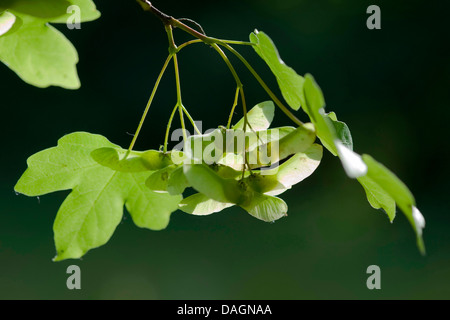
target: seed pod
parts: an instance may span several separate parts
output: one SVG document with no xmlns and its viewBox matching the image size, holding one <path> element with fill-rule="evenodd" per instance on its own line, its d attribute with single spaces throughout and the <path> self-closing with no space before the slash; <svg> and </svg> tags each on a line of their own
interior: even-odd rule
<svg viewBox="0 0 450 320">
<path fill-rule="evenodd" d="M 129 172 L 156 171 L 172 164 L 170 153 L 166 154 L 162 152 L 154 150 L 149 150 L 144 152 L 130 151 L 117 148 L 105 147 L 94 150 L 91 154 L 92 158 L 101 165 L 108 167 L 116 171 Z"/>
</svg>

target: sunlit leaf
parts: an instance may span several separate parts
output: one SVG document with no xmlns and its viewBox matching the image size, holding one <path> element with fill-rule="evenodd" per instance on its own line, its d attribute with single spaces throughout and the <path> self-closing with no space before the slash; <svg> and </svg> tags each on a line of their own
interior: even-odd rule
<svg viewBox="0 0 450 320">
<path fill-rule="evenodd" d="M 336 114 L 333 112 L 329 113 L 325 113 L 325 101 L 321 90 L 311 75 L 307 74 L 305 77 L 304 89 L 306 102 L 304 108 L 305 111 L 309 116 L 316 128 L 318 136 L 323 144 L 333 155 L 337 155 L 338 151 L 334 142 L 338 140 L 346 147 L 351 150 L 353 150 L 353 140 L 348 126 L 343 122 L 337 120 Z"/>
<path fill-rule="evenodd" d="M 337 151 L 334 142 L 337 138 L 337 134 L 330 118 L 325 115 L 325 101 L 321 90 L 311 75 L 307 74 L 305 77 L 304 89 L 305 97 L 305 104 L 303 108 L 310 118 L 316 129 L 317 135 L 320 139 L 322 143 L 333 155 L 337 155 Z"/>
<path fill-rule="evenodd" d="M 74 47 L 65 37 L 65 36 L 53 27 L 46 24 L 41 20 L 24 15 L 20 16 L 23 23 L 19 29 L 12 33 L 8 33 L 0 37 L 0 60 L 19 75 L 24 81 L 35 86 L 44 88 L 52 85 L 56 85 L 69 89 L 75 89 L 80 87 L 80 83 L 78 77 L 76 69 L 76 65 L 78 61 L 78 55 Z"/>
<path fill-rule="evenodd" d="M 311 75 L 306 74 L 304 88 L 306 102 L 304 109 L 309 116 L 316 128 L 318 136 L 325 147 L 334 155 L 338 155 L 345 171 L 350 178 L 357 178 L 365 175 L 367 171 L 367 167 L 357 153 L 353 152 L 353 141 L 349 130 L 346 124 L 337 120 L 335 113 L 325 114 L 325 101 L 321 90 Z"/>
<path fill-rule="evenodd" d="M 29 0 L 6 0 L 4 6 L 11 10 L 17 12 L 18 14 L 31 16 L 38 19 L 47 20 L 61 16 L 65 14 L 67 9 L 71 4 L 71 2 L 66 0 L 41 0 L 37 1 Z"/>
<path fill-rule="evenodd" d="M 44 88 L 51 86 L 58 86 L 68 89 L 76 89 L 80 87 L 80 82 L 77 74 L 76 65 L 78 61 L 78 55 L 76 50 L 63 34 L 47 23 L 66 23 L 68 17 L 67 8 L 72 5 L 79 6 L 81 14 L 80 22 L 93 20 L 99 17 L 99 13 L 91 0 L 73 0 L 63 1 L 45 0 L 41 1 L 19 0 L 12 0 L 3 5 L 20 20 L 21 25 L 13 31 L 0 36 L 0 60 L 26 82 L 37 87 Z"/>
<path fill-rule="evenodd" d="M 297 110 L 302 106 L 305 101 L 303 91 L 304 78 L 296 73 L 295 70 L 286 65 L 280 56 L 277 49 L 271 39 L 263 32 L 258 32 L 256 29 L 255 32 L 250 34 L 250 41 L 256 45 L 252 46 L 256 52 L 267 64 L 276 78 L 283 96 L 286 101 L 292 109 Z"/>
<path fill-rule="evenodd" d="M 37 1 L 31 0 L 6 0 L 6 4 L 1 4 L 0 7 L 5 7 L 18 13 L 30 16 L 54 23 L 66 23 L 68 18 L 74 13 L 67 11 L 72 6 L 77 6 L 80 10 L 80 22 L 86 22 L 94 20 L 100 17 L 100 13 L 92 0 L 41 0 Z"/>
<path fill-rule="evenodd" d="M 338 139 L 340 140 L 342 144 L 351 150 L 353 150 L 353 140 L 349 129 L 346 123 L 342 122 L 343 121 L 338 121 L 336 114 L 334 112 L 330 112 L 325 115 L 332 121 L 332 126 L 333 124 Z"/>
<path fill-rule="evenodd" d="M 371 206 L 376 209 L 383 209 L 388 216 L 391 222 L 394 220 L 396 213 L 396 204 L 394 199 L 381 187 L 374 181 L 366 175 L 357 179 L 363 187 L 366 193 L 367 199 Z"/>
<path fill-rule="evenodd" d="M 375 160 L 370 155 L 363 155 L 362 158 L 368 168 L 367 176 L 362 178 L 358 179 L 368 194 L 368 201 L 375 207 L 381 207 L 386 210 L 391 220 L 395 217 L 392 213 L 392 199 L 401 210 L 407 218 L 413 227 L 416 233 L 419 250 L 425 254 L 425 249 L 422 237 L 422 230 L 425 226 L 425 221 L 422 215 L 416 207 L 415 199 L 410 191 L 406 186 L 399 178 L 383 165 Z"/>
<path fill-rule="evenodd" d="M 177 209 L 182 197 L 152 192 L 144 184 L 150 172 L 134 173 L 118 172 L 97 163 L 91 156 L 91 151 L 104 147 L 119 148 L 102 136 L 81 132 L 66 135 L 58 141 L 58 146 L 44 150 L 30 157 L 27 162 L 29 167 L 22 176 L 15 187 L 16 192 L 31 196 L 38 196 L 57 191 L 73 189 L 58 211 L 54 225 L 55 241 L 57 252 L 56 260 L 81 257 L 90 249 L 103 245 L 109 240 L 122 218 L 124 204 L 137 226 L 157 230 L 165 228 L 169 222 L 170 214 Z"/>
<path fill-rule="evenodd" d="M 69 6 L 67 6 L 65 11 L 63 15 L 56 18 L 50 20 L 51 23 L 66 23 L 68 18 L 73 14 L 77 12 L 75 11 L 67 12 L 69 7 L 74 5 L 79 8 L 80 16 L 81 19 L 80 22 L 87 22 L 92 21 L 97 19 L 101 16 L 100 12 L 96 8 L 95 3 L 91 0 L 66 0 L 69 2 Z"/>
</svg>

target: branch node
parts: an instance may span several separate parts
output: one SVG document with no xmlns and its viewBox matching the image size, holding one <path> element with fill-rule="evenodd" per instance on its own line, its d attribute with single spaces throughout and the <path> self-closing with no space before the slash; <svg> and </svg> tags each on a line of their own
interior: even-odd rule
<svg viewBox="0 0 450 320">
<path fill-rule="evenodd" d="M 164 25 L 171 25 L 172 23 L 173 17 L 170 16 L 165 14 L 157 9 L 156 7 L 152 6 L 151 2 L 147 0 L 138 0 L 136 1 L 140 4 L 144 11 L 148 11 L 152 13 L 156 16 L 162 21 Z"/>
</svg>

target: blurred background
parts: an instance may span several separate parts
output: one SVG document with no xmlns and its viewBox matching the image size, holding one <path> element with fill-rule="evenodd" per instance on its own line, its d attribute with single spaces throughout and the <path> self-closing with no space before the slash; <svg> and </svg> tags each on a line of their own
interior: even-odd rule
<svg viewBox="0 0 450 320">
<path fill-rule="evenodd" d="M 356 152 L 370 154 L 397 174 L 411 189 L 427 223 L 424 233 L 427 255 L 423 258 L 416 249 L 414 231 L 400 211 L 392 225 L 384 213 L 371 208 L 360 185 L 346 177 L 338 159 L 327 153 L 315 174 L 283 195 L 289 207 L 289 216 L 271 224 L 261 222 L 236 207 L 211 216 L 195 217 L 176 211 L 167 230 L 157 232 L 136 228 L 127 212 L 108 244 L 91 251 L 81 260 L 51 262 L 55 254 L 52 226 L 57 210 L 69 192 L 54 193 L 37 199 L 14 194 L 13 186 L 26 168 L 26 158 L 39 151 L 55 145 L 60 136 L 76 131 L 97 133 L 126 148 L 129 144 L 157 76 L 167 55 L 167 39 L 162 24 L 133 1 L 96 0 L 102 16 L 98 21 L 82 24 L 82 30 L 68 30 L 63 24 L 57 27 L 76 45 L 80 58 L 78 69 L 82 85 L 81 90 L 71 91 L 58 88 L 38 89 L 24 83 L 4 65 L 0 66 L 1 109 L 0 206 L 0 299 L 450 299 L 450 260 L 449 169 L 448 136 L 450 67 L 449 60 L 448 8 L 443 8 L 445 1 L 298 0 L 152 1 L 160 10 L 176 17 L 188 17 L 201 23 L 207 34 L 219 38 L 243 40 L 256 28 L 269 34 L 276 44 L 284 61 L 300 74 L 312 73 L 324 92 L 328 111 L 333 111 L 351 128 Z M 182 51 L 179 57 L 184 104 L 196 120 L 202 120 L 204 129 L 226 124 L 236 85 L 219 55 L 205 45 L 195 44 Z M 172 66 L 164 77 L 137 144 L 138 151 L 157 147 L 163 142 L 165 125 L 176 100 Z M 230 56 L 244 82 L 248 105 L 254 105 L 269 98 L 241 64 Z M 240 52 L 250 61 L 274 91 L 281 97 L 274 77 L 250 47 L 239 47 Z M 81 267 L 82 290 L 69 291 L 66 287 L 66 268 L 73 263 Z M 376 3 L 381 7 L 382 30 L 368 30 L 366 8 Z M 375 264 L 381 267 L 381 290 L 368 290 L 366 268 Z M 274 125 L 291 125 L 290 120 L 277 110 Z M 178 30 L 174 36 L 180 44 L 190 38 Z M 306 115 L 300 111 L 297 116 L 306 121 Z M 243 115 L 238 109 L 235 121 Z"/>
</svg>

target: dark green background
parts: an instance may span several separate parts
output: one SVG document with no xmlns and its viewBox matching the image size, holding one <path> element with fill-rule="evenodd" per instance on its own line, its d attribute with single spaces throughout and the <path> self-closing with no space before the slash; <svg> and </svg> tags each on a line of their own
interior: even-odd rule
<svg viewBox="0 0 450 320">
<path fill-rule="evenodd" d="M 179 212 L 174 213 L 168 229 L 157 232 L 136 228 L 127 212 L 108 244 L 89 252 L 83 259 L 55 263 L 52 224 L 59 206 L 68 192 L 46 195 L 39 199 L 15 195 L 12 187 L 25 169 L 27 157 L 40 150 L 55 145 L 60 136 L 77 130 L 98 133 L 125 147 L 129 144 L 146 102 L 167 53 L 167 40 L 161 23 L 131 0 L 121 1 L 96 0 L 103 17 L 94 22 L 83 24 L 81 30 L 67 30 L 63 24 L 59 27 L 77 47 L 80 57 L 78 68 L 82 86 L 81 90 L 69 91 L 58 88 L 40 89 L 25 84 L 5 66 L 0 66 L 1 109 L 0 212 L 0 298 L 7 299 L 130 299 L 450 299 L 450 221 L 448 201 L 448 147 L 449 91 L 448 12 L 441 1 L 327 1 L 323 0 L 153 1 L 154 5 L 176 17 L 189 17 L 201 23 L 210 36 L 246 41 L 254 27 L 264 31 L 275 41 L 284 61 L 300 73 L 312 72 L 324 92 L 329 111 L 333 111 L 351 127 L 356 152 L 370 154 L 393 170 L 410 187 L 427 222 L 424 237 L 428 254 L 422 258 L 415 245 L 414 232 L 401 213 L 391 225 L 384 213 L 371 208 L 360 185 L 345 176 L 338 159 L 327 153 L 315 174 L 283 195 L 289 206 L 289 216 L 271 224 L 256 220 L 240 209 L 232 209 L 207 217 L 195 217 Z M 214 51 L 202 44 L 184 49 L 179 58 L 184 101 L 194 118 L 203 120 L 204 129 L 226 123 L 235 88 L 232 76 Z M 176 98 L 172 67 L 168 69 L 137 145 L 138 149 L 158 148 L 163 140 L 164 128 Z M 253 105 L 269 98 L 237 60 L 232 58 L 244 82 L 248 104 Z M 275 79 L 251 48 L 239 48 L 278 94 Z M 72 264 L 80 265 L 82 272 L 82 291 L 71 291 L 66 288 L 66 267 Z M 382 12 L 382 30 L 366 29 L 366 9 L 371 3 L 380 5 Z M 382 290 L 369 291 L 366 287 L 366 268 L 373 263 L 381 267 Z M 292 123 L 277 110 L 275 125 Z M 189 38 L 177 30 L 178 43 Z M 300 111 L 298 117 L 307 120 Z"/>
</svg>

